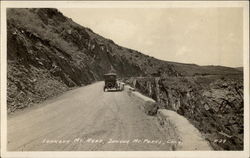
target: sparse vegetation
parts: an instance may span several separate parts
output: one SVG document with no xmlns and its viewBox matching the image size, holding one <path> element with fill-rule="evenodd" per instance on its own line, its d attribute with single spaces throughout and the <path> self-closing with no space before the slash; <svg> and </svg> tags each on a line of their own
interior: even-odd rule
<svg viewBox="0 0 250 158">
<path fill-rule="evenodd" d="M 9 113 L 35 104 L 62 93 L 72 88 L 85 85 L 103 79 L 103 74 L 114 69 L 120 78 L 135 77 L 143 76 L 137 83 L 136 87 L 145 94 L 155 99 L 160 103 L 162 108 L 172 109 L 183 115 L 191 121 L 198 129 L 204 133 L 206 137 L 213 145 L 215 149 L 238 150 L 243 150 L 243 77 L 242 68 L 233 68 L 218 66 L 200 66 L 193 64 L 185 64 L 159 60 L 134 50 L 129 49 L 119 46 L 112 41 L 94 33 L 91 29 L 78 25 L 70 19 L 62 15 L 58 10 L 42 8 L 38 9 L 7 9 L 7 55 L 8 59 L 7 88 L 7 100 Z M 213 142 L 215 138 L 227 138 L 227 143 L 223 144 L 217 144 Z M 160 78 L 159 83 L 159 91 L 158 92 L 154 76 Z"/>
</svg>

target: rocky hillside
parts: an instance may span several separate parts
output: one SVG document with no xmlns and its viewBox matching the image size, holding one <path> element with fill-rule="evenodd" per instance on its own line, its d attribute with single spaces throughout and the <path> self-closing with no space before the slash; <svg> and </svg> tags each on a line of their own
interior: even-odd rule
<svg viewBox="0 0 250 158">
<path fill-rule="evenodd" d="M 58 94 L 67 90 L 72 87 L 81 86 L 91 83 L 98 80 L 102 80 L 103 74 L 110 71 L 115 71 L 121 76 L 125 75 L 132 76 L 138 76 L 144 74 L 140 67 L 130 60 L 130 56 L 134 51 L 120 47 L 115 44 L 110 40 L 104 38 L 94 33 L 89 29 L 83 27 L 73 22 L 72 20 L 65 17 L 55 9 L 8 9 L 7 14 L 7 34 L 8 38 L 7 45 L 8 49 L 7 53 L 8 59 L 8 108 L 9 112 L 37 103 L 47 98 Z"/>
<path fill-rule="evenodd" d="M 209 75 L 207 76 L 183 77 L 136 78 L 130 78 L 129 83 L 142 93 L 154 99 L 158 102 L 158 108 L 163 108 L 173 110 L 184 116 L 198 129 L 203 133 L 205 138 L 209 141 L 212 147 L 217 150 L 243 150 L 243 132 L 244 134 L 243 119 L 244 108 L 243 104 L 244 100 L 243 89 L 243 75 Z"/>
<path fill-rule="evenodd" d="M 8 87 L 8 112 L 12 112 L 17 109 L 21 109 L 42 101 L 47 98 L 55 96 L 72 88 L 85 85 L 103 79 L 103 74 L 114 70 L 121 78 L 135 76 L 163 76 L 167 77 L 174 76 L 199 76 L 213 74 L 236 74 L 243 73 L 236 69 L 225 67 L 218 67 L 210 66 L 204 67 L 192 64 L 184 64 L 159 60 L 136 51 L 115 44 L 112 40 L 102 37 L 91 30 L 76 23 L 66 17 L 56 9 L 17 9 L 7 9 L 7 41 Z"/>
<path fill-rule="evenodd" d="M 193 64 L 184 64 L 159 60 L 136 51 L 115 44 L 112 40 L 102 37 L 95 33 L 90 29 L 79 25 L 74 22 L 55 9 L 47 9 L 7 9 L 7 54 L 8 74 L 7 72 L 8 112 L 10 113 L 16 110 L 31 106 L 48 98 L 62 93 L 72 88 L 86 85 L 103 79 L 103 74 L 112 71 L 117 73 L 120 78 L 129 78 L 131 83 L 141 92 L 155 99 L 159 104 L 159 108 L 164 108 L 176 111 L 190 120 L 206 137 L 214 148 L 219 150 L 223 149 L 230 150 L 243 150 L 243 81 L 242 68 L 240 69 L 218 66 L 200 66 Z"/>
</svg>

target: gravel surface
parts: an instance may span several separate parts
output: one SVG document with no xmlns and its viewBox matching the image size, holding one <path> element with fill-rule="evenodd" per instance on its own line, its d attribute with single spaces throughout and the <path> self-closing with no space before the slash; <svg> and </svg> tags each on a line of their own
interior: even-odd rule
<svg viewBox="0 0 250 158">
<path fill-rule="evenodd" d="M 9 116 L 8 119 L 8 150 L 15 151 L 78 151 L 109 150 L 113 151 L 126 150 L 173 150 L 172 144 L 167 142 L 168 140 L 165 134 L 159 128 L 156 118 L 145 114 L 140 108 L 142 103 L 130 97 L 126 91 L 120 92 L 103 92 L 103 82 L 100 82 L 84 87 L 69 91 L 59 97 L 55 98 L 33 108 L 29 108 Z"/>
</svg>

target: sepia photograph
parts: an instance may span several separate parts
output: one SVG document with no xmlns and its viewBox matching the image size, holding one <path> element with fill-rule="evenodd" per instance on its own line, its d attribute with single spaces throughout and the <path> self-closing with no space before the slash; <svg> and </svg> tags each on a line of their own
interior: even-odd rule
<svg viewBox="0 0 250 158">
<path fill-rule="evenodd" d="M 245 1 L 239 2 L 198 2 L 130 1 L 126 2 L 116 1 L 86 1 L 78 2 L 68 1 L 26 2 L 16 1 L 10 2 L 4 1 L 1 5 L 1 157 L 47 157 L 52 154 L 62 157 L 151 157 L 155 156 L 162 157 L 190 157 L 191 155 L 209 157 L 249 157 L 249 3 Z"/>
</svg>

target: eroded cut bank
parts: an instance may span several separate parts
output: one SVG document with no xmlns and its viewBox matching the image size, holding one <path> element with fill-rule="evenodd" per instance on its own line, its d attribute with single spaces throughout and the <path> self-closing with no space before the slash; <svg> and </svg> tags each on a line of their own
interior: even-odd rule
<svg viewBox="0 0 250 158">
<path fill-rule="evenodd" d="M 167 138 L 166 139 L 178 142 L 180 143 L 174 143 L 174 150 L 213 150 L 212 148 L 199 131 L 199 130 L 194 127 L 186 118 L 171 110 L 162 109 L 158 109 L 156 104 L 157 104 L 154 100 L 141 94 L 141 93 L 134 91 L 130 91 L 134 89 L 133 88 L 129 86 L 127 86 L 128 93 L 129 93 L 131 97 L 133 97 L 142 102 L 144 102 L 145 103 L 140 105 L 142 105 L 141 109 L 145 111 L 146 114 L 152 115 L 150 114 L 157 112 L 156 116 L 159 124 L 160 130 L 161 130 L 165 133 Z"/>
</svg>

